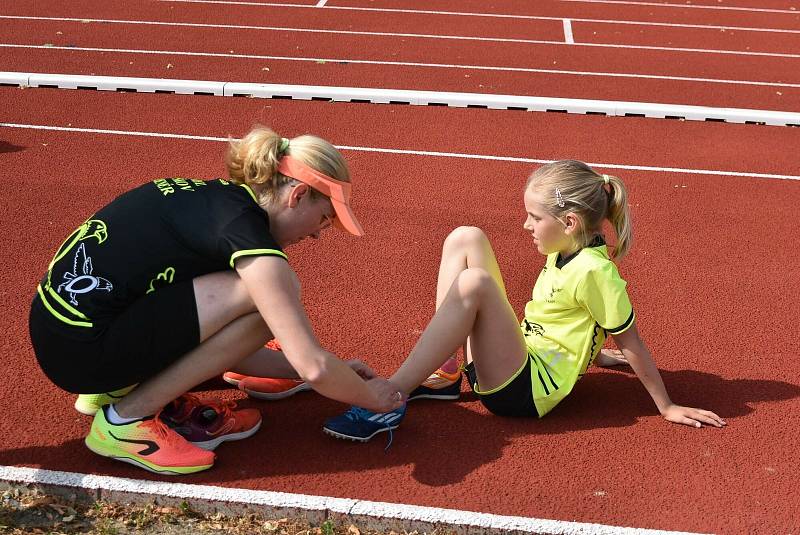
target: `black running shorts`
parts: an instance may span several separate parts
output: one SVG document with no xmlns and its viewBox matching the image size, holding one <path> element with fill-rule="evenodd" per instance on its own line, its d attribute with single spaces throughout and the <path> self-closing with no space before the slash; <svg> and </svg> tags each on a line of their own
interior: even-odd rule
<svg viewBox="0 0 800 535">
<path fill-rule="evenodd" d="M 522 366 L 508 383 L 500 389 L 487 394 L 480 392 L 474 362 L 469 363 L 465 369 L 470 386 L 487 409 L 494 414 L 501 416 L 524 417 L 539 417 L 533 398 L 531 379 L 531 359 L 529 355 Z"/>
<path fill-rule="evenodd" d="M 39 365 L 47 377 L 60 388 L 75 393 L 103 393 L 139 383 L 155 375 L 200 344 L 199 323 L 193 284 L 191 280 L 164 287 L 142 297 L 119 315 L 102 326 L 90 328 L 66 326 L 47 311 L 38 295 L 33 299 L 29 319 L 30 336 Z"/>
</svg>

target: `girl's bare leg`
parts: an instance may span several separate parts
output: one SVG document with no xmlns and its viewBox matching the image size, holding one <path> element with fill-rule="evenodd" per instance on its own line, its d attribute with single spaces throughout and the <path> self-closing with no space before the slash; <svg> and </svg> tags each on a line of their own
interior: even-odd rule
<svg viewBox="0 0 800 535">
<path fill-rule="evenodd" d="M 409 356 L 390 380 L 402 390 L 409 393 L 463 345 L 468 344 L 467 358 L 474 361 L 481 389 L 491 389 L 502 384 L 519 369 L 527 355 L 524 339 L 515 314 L 507 300 L 503 281 L 495 257 L 488 240 L 480 229 L 472 227 L 460 227 L 448 236 L 444 244 L 437 286 L 437 311 Z"/>
</svg>

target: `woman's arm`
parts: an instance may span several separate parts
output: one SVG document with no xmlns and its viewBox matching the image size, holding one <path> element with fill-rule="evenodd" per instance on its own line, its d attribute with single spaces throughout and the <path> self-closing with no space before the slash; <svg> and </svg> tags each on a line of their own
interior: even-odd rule
<svg viewBox="0 0 800 535">
<path fill-rule="evenodd" d="M 273 335 L 281 344 L 284 355 L 301 379 L 307 382 L 319 393 L 329 398 L 381 412 L 385 412 L 401 406 L 402 402 L 397 396 L 398 389 L 385 379 L 377 378 L 365 381 L 349 366 L 321 347 L 314 334 L 300 298 L 300 284 L 295 274 L 283 258 L 264 256 L 244 258 L 236 262 L 236 268 L 254 302 Z"/>
<path fill-rule="evenodd" d="M 670 400 L 660 374 L 650 353 L 639 335 L 636 323 L 622 333 L 613 336 L 615 342 L 643 385 L 651 396 L 662 416 L 669 421 L 696 427 L 700 427 L 704 424 L 722 427 L 727 423 L 713 412 L 700 409 L 676 405 Z"/>
</svg>

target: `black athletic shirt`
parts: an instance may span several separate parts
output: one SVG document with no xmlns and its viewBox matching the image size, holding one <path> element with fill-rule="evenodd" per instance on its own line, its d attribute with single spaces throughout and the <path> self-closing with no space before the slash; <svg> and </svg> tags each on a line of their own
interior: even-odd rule
<svg viewBox="0 0 800 535">
<path fill-rule="evenodd" d="M 169 284 L 189 280 L 204 274 L 233 269 L 235 260 L 241 256 L 272 255 L 287 258 L 270 233 L 268 214 L 258 205 L 251 189 L 221 179 L 209 181 L 178 178 L 155 180 L 125 193 L 93 215 L 67 238 L 58 250 L 38 288 L 38 293 L 49 312 L 65 327 L 92 330 L 102 328 L 134 301 Z"/>
</svg>

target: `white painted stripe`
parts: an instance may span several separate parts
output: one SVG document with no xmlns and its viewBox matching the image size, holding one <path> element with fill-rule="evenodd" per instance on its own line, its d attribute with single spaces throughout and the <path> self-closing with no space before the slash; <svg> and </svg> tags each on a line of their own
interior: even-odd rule
<svg viewBox="0 0 800 535">
<path fill-rule="evenodd" d="M 73 47 L 0 43 L 0 48 L 40 49 L 72 51 L 107 52 L 153 55 L 176 55 L 196 57 L 210 57 L 269 60 L 326 63 L 346 63 L 370 65 L 437 68 L 508 72 L 517 72 L 617 78 L 648 79 L 755 86 L 800 88 L 800 83 L 791 83 L 707 78 L 630 73 L 618 73 L 513 67 L 505 67 L 474 65 L 444 64 L 416 62 L 365 60 L 346 58 L 321 58 L 315 57 L 301 58 L 285 56 L 270 56 L 264 55 L 158 50 L 124 49 L 92 47 Z"/>
<path fill-rule="evenodd" d="M 565 43 L 570 44 L 574 44 L 574 40 L 571 22 L 568 18 L 563 20 L 563 25 L 565 37 Z"/>
<path fill-rule="evenodd" d="M 653 118 L 679 117 L 689 120 L 713 120 L 738 123 L 761 123 L 778 126 L 800 125 L 800 113 L 773 111 L 651 103 L 490 94 L 343 87 L 245 83 L 214 81 L 52 74 L 0 72 L 0 79 L 7 78 L 11 84 L 32 87 L 53 87 L 69 89 L 128 90 L 147 92 L 167 91 L 182 94 L 209 94 L 227 96 L 252 96 L 266 98 L 288 97 L 301 100 L 323 99 L 340 102 L 405 103 L 415 105 L 445 105 L 453 107 L 477 106 L 492 109 L 520 109 L 545 112 L 554 110 L 580 114 L 597 113 L 613 116 L 641 116 Z"/>
<path fill-rule="evenodd" d="M 326 5 L 327 1 L 328 0 L 319 0 L 316 5 L 315 7 L 323 7 Z"/>
<path fill-rule="evenodd" d="M 775 179 L 800 181 L 800 175 L 742 172 L 734 171 L 634 165 L 598 162 L 587 162 L 590 166 L 601 169 L 639 171 L 669 173 L 766 179 Z M 343 151 L 365 152 L 422 156 L 480 160 L 535 164 L 543 164 L 550 163 L 556 160 L 492 155 L 485 155 L 447 152 L 398 149 L 340 145 L 336 145 L 337 149 Z M 217 142 L 229 142 L 229 137 L 220 137 L 167 133 L 100 129 L 9 123 L 0 123 L 0 128 L 11 128 L 82 133 L 177 139 L 184 139 Z"/>
<path fill-rule="evenodd" d="M 696 48 L 604 43 L 574 43 L 574 39 L 570 41 L 560 41 L 525 39 L 427 34 L 388 32 L 376 32 L 345 30 L 332 30 L 312 28 L 302 28 L 240 25 L 153 21 L 106 19 L 88 19 L 65 17 L 48 17 L 0 15 L 0 19 L 91 23 L 112 24 L 147 25 L 156 26 L 248 30 L 346 35 L 432 39 L 524 44 L 558 45 L 573 44 L 587 47 L 678 52 L 714 54 L 789 58 L 800 59 L 800 54 L 717 49 L 706 49 Z M 569 25 L 569 35 L 572 39 L 571 19 L 566 19 L 564 22 L 565 36 Z"/>
<path fill-rule="evenodd" d="M 442 15 L 447 16 L 461 16 L 531 20 L 547 20 L 562 21 L 563 17 L 557 17 L 487 13 L 441 11 L 389 8 L 377 8 L 346 6 L 326 6 L 326 9 L 331 9 L 376 12 Z M 730 26 L 654 22 L 648 21 L 634 21 L 599 19 L 571 18 L 575 22 L 584 22 L 629 25 L 686 28 L 715 29 L 781 33 L 800 34 L 800 30 Z M 301 4 L 286 4 L 263 2 L 248 2 L 232 0 L 156 0 L 162 2 L 237 5 L 264 7 L 293 8 L 313 8 L 313 6 Z"/>
<path fill-rule="evenodd" d="M 426 527 L 432 524 L 438 524 L 476 529 L 567 535 L 680 535 L 680 532 L 674 532 L 565 521 L 498 515 L 466 511 L 351 499 L 267 491 L 260 491 L 203 485 L 195 485 L 123 478 L 24 467 L 0 466 L 0 480 L 25 484 L 35 484 L 100 491 L 101 499 L 106 491 L 113 501 L 113 493 L 129 493 L 141 496 L 164 496 L 192 501 L 225 502 L 258 506 L 277 511 L 289 509 L 299 515 L 305 512 L 330 513 L 361 517 L 412 522 Z"/>
<path fill-rule="evenodd" d="M 621 0 L 559 0 L 563 2 L 586 3 L 617 4 L 621 5 L 642 6 L 648 6 L 674 8 L 701 9 L 741 11 L 748 12 L 782 13 L 789 14 L 796 14 L 800 13 L 797 9 L 787 9 L 789 10 L 776 9 L 712 5 L 680 4 L 651 2 L 645 2 Z"/>
</svg>

